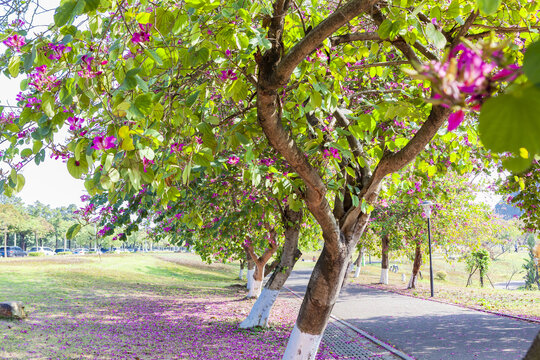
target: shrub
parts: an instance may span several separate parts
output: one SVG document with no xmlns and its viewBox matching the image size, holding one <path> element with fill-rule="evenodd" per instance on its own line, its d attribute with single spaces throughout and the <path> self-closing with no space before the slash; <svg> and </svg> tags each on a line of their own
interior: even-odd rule
<svg viewBox="0 0 540 360">
<path fill-rule="evenodd" d="M 67 252 L 62 252 L 55 254 L 58 255 L 71 255 L 72 253 L 73 252 L 65 251 Z"/>
<path fill-rule="evenodd" d="M 443 280 L 442 281 L 446 280 L 447 274 L 445 271 L 437 271 L 435 275 L 435 278 L 439 280 Z"/>
<path fill-rule="evenodd" d="M 27 254 L 29 255 L 27 256 L 35 256 L 33 257 L 45 256 L 45 253 L 39 252 L 32 252 Z"/>
</svg>

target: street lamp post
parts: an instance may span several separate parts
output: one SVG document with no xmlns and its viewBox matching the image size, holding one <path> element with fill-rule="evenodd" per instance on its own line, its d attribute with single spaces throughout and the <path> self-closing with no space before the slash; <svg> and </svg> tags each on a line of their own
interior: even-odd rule
<svg viewBox="0 0 540 360">
<path fill-rule="evenodd" d="M 430 219 L 432 208 L 433 203 L 429 201 L 423 201 L 423 202 L 419 204 L 423 209 L 427 217 L 428 231 L 429 256 L 430 266 L 430 283 L 431 297 L 435 296 L 434 295 L 433 271 L 432 260 L 431 238 Z"/>
</svg>

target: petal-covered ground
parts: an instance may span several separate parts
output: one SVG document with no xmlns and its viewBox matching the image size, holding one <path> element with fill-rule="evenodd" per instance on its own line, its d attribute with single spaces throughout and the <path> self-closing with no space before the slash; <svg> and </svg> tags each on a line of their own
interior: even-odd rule
<svg viewBox="0 0 540 360">
<path fill-rule="evenodd" d="M 148 256 L 113 256 L 115 257 L 89 258 L 85 261 L 65 259 L 61 260 L 21 260 L 0 264 L 0 301 L 9 300 L 24 301 L 30 317 L 24 321 L 0 321 L 0 358 L 9 359 L 280 359 L 297 314 L 299 303 L 293 299 L 279 299 L 273 311 L 270 328 L 256 331 L 239 330 L 237 324 L 247 316 L 254 300 L 243 300 L 245 292 L 234 279 L 235 269 L 223 265 L 219 268 L 202 265 L 195 268 L 170 263 Z M 335 359 L 323 346 L 319 352 L 317 359 Z"/>
</svg>

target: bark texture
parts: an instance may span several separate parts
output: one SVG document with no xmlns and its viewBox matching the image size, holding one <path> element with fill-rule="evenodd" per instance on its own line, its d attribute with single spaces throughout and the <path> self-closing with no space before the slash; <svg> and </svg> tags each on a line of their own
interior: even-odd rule
<svg viewBox="0 0 540 360">
<path fill-rule="evenodd" d="M 255 269 L 253 275 L 253 286 L 249 292 L 248 297 L 253 298 L 258 297 L 262 288 L 262 283 L 265 267 L 265 266 L 270 259 L 277 250 L 278 249 L 275 228 L 270 228 L 269 232 L 271 240 L 269 242 L 269 246 L 259 258 L 255 253 L 252 244 L 248 243 L 244 244 L 244 248 L 250 259 L 255 265 Z M 249 260 L 248 262 L 248 269 L 249 267 Z"/>
<path fill-rule="evenodd" d="M 390 241 L 389 236 L 386 234 L 382 236 L 381 241 L 381 249 L 382 247 L 381 254 L 382 254 L 381 261 L 381 268 L 384 269 L 388 269 L 389 267 L 389 247 Z"/>
<path fill-rule="evenodd" d="M 376 200 L 383 178 L 407 165 L 422 151 L 448 117 L 450 110 L 439 106 L 433 106 L 429 116 L 409 142 L 397 152 L 386 151 L 376 166 L 354 164 L 355 177 L 343 171 L 346 183 L 340 196 L 336 196 L 333 210 L 326 198 L 327 187 L 318 170 L 311 165 L 305 154 L 298 146 L 292 133 L 283 126 L 281 99 L 277 91 L 286 86 L 294 69 L 326 39 L 351 20 L 363 13 L 369 13 L 377 24 L 385 20 L 375 6 L 378 0 L 351 0 L 345 3 L 317 25 L 289 50 L 285 49 L 282 40 L 285 17 L 292 3 L 290 0 L 274 0 L 273 12 L 269 22 L 267 37 L 272 47 L 263 54 L 257 53 L 256 58 L 259 71 L 257 82 L 257 97 L 256 101 L 258 121 L 271 146 L 280 153 L 303 182 L 302 196 L 308 208 L 320 225 L 323 233 L 324 247 L 313 271 L 295 326 L 283 359 L 313 359 L 323 332 L 342 285 L 352 253 L 369 220 L 369 214 L 362 213 L 362 207 L 352 205 L 352 194 L 369 203 Z M 412 47 L 404 41 L 394 44 L 410 62 L 418 60 Z M 357 139 L 350 136 L 346 138 L 355 156 L 367 160 Z M 334 115 L 339 126 L 347 131 L 348 123 L 346 117 L 336 111 Z M 353 188 L 361 189 L 358 193 L 350 193 Z M 374 168 L 372 175 L 369 168 Z"/>
<path fill-rule="evenodd" d="M 271 310 L 285 282 L 288 278 L 297 261 L 302 254 L 298 248 L 298 241 L 300 229 L 300 225 L 303 215 L 302 211 L 295 212 L 287 207 L 282 211 L 282 218 L 285 230 L 284 232 L 285 240 L 283 247 L 283 251 L 279 263 L 275 268 L 265 287 L 250 311 L 248 317 L 240 324 L 240 328 L 250 328 L 258 326 L 266 328 Z"/>
<path fill-rule="evenodd" d="M 416 288 L 418 274 L 422 263 L 421 243 L 422 242 L 418 241 L 416 243 L 415 254 L 412 271 L 411 278 L 408 285 L 407 289 Z"/>
<path fill-rule="evenodd" d="M 540 358 L 540 331 L 537 336 L 535 338 L 523 360 L 539 360 Z"/>
</svg>

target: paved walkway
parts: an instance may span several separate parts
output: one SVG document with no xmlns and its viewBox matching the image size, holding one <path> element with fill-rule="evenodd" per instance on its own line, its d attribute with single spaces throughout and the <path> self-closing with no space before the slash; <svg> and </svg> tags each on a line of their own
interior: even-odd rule
<svg viewBox="0 0 540 360">
<path fill-rule="evenodd" d="M 417 359 L 436 360 L 465 360 L 469 359 L 510 360 L 522 359 L 537 333 L 540 331 L 540 324 L 521 321 L 446 304 L 419 299 L 355 285 L 348 285 L 342 292 L 335 306 L 332 314 L 340 318 Z M 285 285 L 303 297 L 311 270 L 298 270 L 293 273 Z"/>
</svg>

